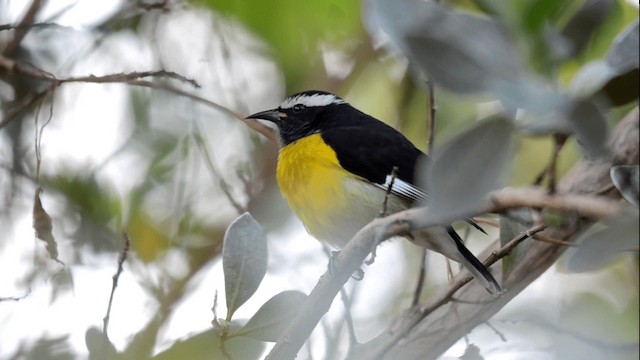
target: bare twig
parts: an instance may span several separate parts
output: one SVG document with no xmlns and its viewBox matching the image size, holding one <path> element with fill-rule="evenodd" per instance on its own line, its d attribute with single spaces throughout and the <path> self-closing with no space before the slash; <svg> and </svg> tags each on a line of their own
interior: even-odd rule
<svg viewBox="0 0 640 360">
<path fill-rule="evenodd" d="M 140 86 L 162 90 L 186 97 L 214 108 L 244 122 L 249 127 L 274 142 L 277 142 L 275 131 L 271 128 L 253 119 L 246 119 L 244 114 L 229 109 L 219 104 L 196 95 L 177 88 L 167 84 L 160 84 L 142 80 L 128 81 L 128 84 Z"/>
<path fill-rule="evenodd" d="M 31 291 L 30 287 L 23 295 L 19 296 L 0 297 L 0 302 L 9 301 L 20 301 L 24 299 L 30 295 Z"/>
<path fill-rule="evenodd" d="M 574 243 L 558 239 L 555 239 L 551 237 L 542 235 L 537 235 L 532 237 L 534 240 L 541 241 L 550 244 L 569 247 L 575 247 L 576 245 Z"/>
<path fill-rule="evenodd" d="M 274 130 L 253 119 L 245 119 L 245 114 L 240 113 L 229 109 L 215 102 L 203 98 L 194 94 L 165 83 L 158 83 L 140 79 L 144 77 L 167 77 L 186 82 L 198 88 L 199 84 L 194 80 L 184 77 L 179 74 L 166 70 L 111 74 L 103 76 L 96 76 L 92 75 L 66 78 L 57 78 L 53 75 L 47 72 L 34 67 L 26 65 L 0 55 L 0 68 L 4 68 L 10 71 L 41 80 L 50 82 L 49 88 L 52 89 L 66 83 L 121 83 L 167 91 L 196 101 L 204 104 L 238 119 L 244 122 L 247 126 L 261 134 L 273 142 L 278 142 Z M 15 119 L 17 112 L 15 108 L 0 121 L 0 129 L 1 129 Z M 17 110 L 22 110 L 43 96 L 46 92 L 43 94 L 39 93 L 31 96 L 28 101 L 23 101 Z"/>
<path fill-rule="evenodd" d="M 353 322 L 353 319 L 351 313 L 351 300 L 344 287 L 340 289 L 341 300 L 344 306 L 345 310 L 345 314 L 344 318 L 346 323 L 347 328 L 347 332 L 349 336 L 349 349 L 352 349 L 357 343 L 357 339 Z"/>
<path fill-rule="evenodd" d="M 544 189 L 537 187 L 525 187 L 521 188 L 508 188 L 494 192 L 489 195 L 489 202 L 492 204 L 486 208 L 492 212 L 501 212 L 508 209 L 517 207 L 542 208 L 549 210 L 554 210 L 572 213 L 585 217 L 598 219 L 608 217 L 618 213 L 620 207 L 617 202 L 604 198 L 600 197 L 570 194 L 565 194 L 551 195 Z"/>
<path fill-rule="evenodd" d="M 429 115 L 427 119 L 427 131 L 428 135 L 427 146 L 427 153 L 432 156 L 435 140 L 436 116 L 435 91 L 432 80 L 426 79 L 427 91 L 427 106 Z M 418 276 L 412 299 L 411 305 L 414 306 L 419 303 L 423 288 L 426 275 L 427 250 L 422 248 L 422 253 L 419 262 Z"/>
<path fill-rule="evenodd" d="M 412 299 L 411 306 L 415 306 L 419 303 L 422 292 L 424 286 L 424 282 L 426 277 L 426 272 L 427 250 L 423 248 L 421 254 L 417 280 Z"/>
<path fill-rule="evenodd" d="M 427 125 L 428 123 L 428 133 L 427 150 L 429 155 L 432 155 L 434 146 L 435 139 L 436 119 L 435 88 L 434 90 L 433 82 L 427 79 L 426 84 L 427 84 L 428 98 L 428 107 L 429 115 Z"/>
<path fill-rule="evenodd" d="M 19 48 L 20 44 L 29 31 L 29 28 L 25 26 L 33 23 L 36 17 L 43 5 L 43 0 L 33 0 L 30 5 L 17 28 L 14 33 L 13 37 L 6 45 L 4 49 L 0 49 L 0 54 L 7 55 L 11 55 Z"/>
<path fill-rule="evenodd" d="M 534 181 L 535 186 L 541 185 L 545 177 L 548 178 L 547 190 L 549 194 L 554 194 L 556 190 L 557 180 L 557 163 L 559 156 L 559 154 L 567 140 L 569 136 L 562 134 L 555 134 L 553 137 L 554 146 L 549 164 L 537 175 Z"/>
<path fill-rule="evenodd" d="M 229 185 L 222 176 L 216 167 L 211 157 L 209 148 L 208 148 L 207 144 L 199 133 L 198 129 L 196 129 L 196 133 L 193 134 L 196 145 L 204 157 L 205 163 L 211 174 L 217 180 L 220 187 L 227 199 L 230 203 L 236 210 L 240 214 L 248 211 L 246 207 L 238 202 L 231 193 L 230 187 Z"/>
<path fill-rule="evenodd" d="M 398 171 L 398 167 L 397 166 L 393 166 L 390 176 L 389 183 L 387 187 L 385 195 L 380 212 L 379 211 L 379 216 L 382 217 L 386 215 L 387 211 L 388 200 L 391 195 L 392 189 L 397 176 Z"/>
<path fill-rule="evenodd" d="M 110 314 L 115 291 L 117 287 L 119 278 L 123 270 L 123 265 L 126 260 L 130 246 L 130 241 L 128 236 L 125 232 L 123 235 L 123 243 L 118 259 L 118 264 L 116 273 L 112 276 L 112 287 L 108 304 L 107 312 L 103 320 L 103 331 L 104 336 L 108 339 L 108 327 L 110 318 Z"/>
</svg>

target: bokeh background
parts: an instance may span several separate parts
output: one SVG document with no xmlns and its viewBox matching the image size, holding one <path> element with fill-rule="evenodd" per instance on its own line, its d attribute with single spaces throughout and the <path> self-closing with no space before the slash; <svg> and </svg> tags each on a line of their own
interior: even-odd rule
<svg viewBox="0 0 640 360">
<path fill-rule="evenodd" d="M 216 106 L 160 87 L 178 89 L 244 115 L 277 106 L 288 93 L 317 88 L 337 93 L 356 107 L 403 131 L 422 151 L 427 149 L 428 96 L 423 81 L 376 26 L 367 1 L 223 0 L 170 1 L 0 0 L 0 46 L 3 62 L 0 71 L 0 107 L 3 112 L 0 147 L 0 359 L 78 359 L 96 356 L 95 339 L 100 337 L 125 232 L 132 244 L 114 295 L 108 331 L 113 353 L 124 358 L 193 358 L 204 352 L 223 358 L 213 341 L 214 299 L 217 317 L 224 317 L 224 282 L 221 264 L 222 239 L 227 225 L 248 210 L 268 233 L 268 273 L 257 292 L 233 318 L 248 318 L 269 298 L 282 290 L 310 291 L 329 262 L 324 248 L 307 235 L 281 198 L 274 179 L 277 145 Z M 485 359 L 567 358 L 562 354 L 593 354 L 632 359 L 638 357 L 638 256 L 626 256 L 601 271 L 572 275 L 553 268 L 493 319 L 495 330 L 486 326 L 474 330 L 466 341 L 478 344 Z M 506 24 L 529 71 L 549 79 L 559 88 L 564 88 L 588 61 L 604 57 L 614 37 L 639 16 L 636 1 L 613 1 L 595 22 L 584 25 L 588 36 L 578 53 L 559 59 L 549 39 L 550 29 L 562 29 L 586 1 L 514 1 L 491 5 L 486 1 L 454 0 L 443 2 L 460 10 L 487 14 L 489 9 Z M 299 357 L 332 360 L 345 352 L 345 311 L 353 316 L 357 335 L 365 340 L 374 336 L 409 304 L 417 276 L 419 253 L 414 246 L 398 241 L 381 246 L 375 264 L 367 268 L 364 281 L 349 283 L 350 311 L 337 300 Z M 496 112 L 500 105 L 491 93 L 458 94 L 436 86 L 436 148 L 476 120 Z M 160 75 L 142 78 L 158 85 L 150 88 L 126 82 L 69 82 L 47 92 L 47 81 L 10 72 L 6 59 L 30 64 L 59 78 L 166 70 L 193 81 Z M 509 177 L 512 185 L 530 184 L 550 158 L 553 146 L 550 137 L 519 137 L 516 161 Z M 51 217 L 52 239 L 48 244 L 33 234 L 34 195 L 42 186 L 41 207 Z M 245 338 L 234 338 L 228 347 L 234 359 L 257 358 L 272 345 Z M 425 296 L 447 280 L 445 261 L 438 255 L 429 255 Z M 562 174 L 582 155 L 572 140 L 561 153 L 559 168 Z M 469 241 L 475 253 L 495 239 L 496 229 Z M 612 108 L 607 115 L 613 125 L 636 104 Z M 447 353 L 448 358 L 462 355 L 467 343 L 463 339 Z M 19 27 L 24 18 L 39 25 Z"/>
</svg>

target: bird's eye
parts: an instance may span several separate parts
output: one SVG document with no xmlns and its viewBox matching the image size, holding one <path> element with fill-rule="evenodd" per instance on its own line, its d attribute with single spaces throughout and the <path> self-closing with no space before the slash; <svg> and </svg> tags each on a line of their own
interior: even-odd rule
<svg viewBox="0 0 640 360">
<path fill-rule="evenodd" d="M 302 111 L 305 107 L 305 106 L 301 104 L 297 104 L 293 106 L 293 110 L 294 112 L 298 112 Z"/>
</svg>

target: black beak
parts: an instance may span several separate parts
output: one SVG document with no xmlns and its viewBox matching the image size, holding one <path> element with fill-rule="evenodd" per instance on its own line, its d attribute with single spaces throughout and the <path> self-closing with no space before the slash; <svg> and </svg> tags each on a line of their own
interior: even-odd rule
<svg viewBox="0 0 640 360">
<path fill-rule="evenodd" d="M 265 120 L 276 123 L 277 124 L 284 118 L 286 118 L 286 114 L 282 112 L 281 112 L 277 109 L 271 109 L 273 110 L 268 110 L 260 112 L 250 115 L 245 118 L 250 119 L 258 119 Z"/>
</svg>

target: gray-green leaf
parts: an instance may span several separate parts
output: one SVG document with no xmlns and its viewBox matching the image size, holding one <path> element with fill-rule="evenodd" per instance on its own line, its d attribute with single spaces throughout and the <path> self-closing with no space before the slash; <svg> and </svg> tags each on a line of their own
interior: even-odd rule
<svg viewBox="0 0 640 360">
<path fill-rule="evenodd" d="M 510 209 L 505 216 L 500 215 L 500 243 L 503 247 L 508 244 L 511 240 L 528 230 L 533 225 L 533 218 L 531 214 L 531 210 L 527 208 L 519 208 L 515 209 Z M 502 262 L 503 268 L 503 277 L 505 278 L 509 276 L 510 272 L 521 260 L 526 254 L 532 241 L 526 239 L 525 241 L 512 250 L 510 254 L 504 257 Z"/>
<path fill-rule="evenodd" d="M 274 296 L 264 304 L 251 318 L 248 322 L 233 335 L 241 335 L 264 341 L 275 342 L 286 329 L 301 307 L 306 297 L 304 293 L 292 290 L 282 292 Z"/>
<path fill-rule="evenodd" d="M 637 165 L 619 165 L 611 168 L 610 175 L 613 183 L 626 200 L 637 207 L 639 206 L 640 198 L 640 167 Z"/>
<path fill-rule="evenodd" d="M 249 213 L 244 213 L 231 224 L 225 234 L 223 252 L 223 265 L 225 284 L 227 311 L 227 321 L 231 320 L 233 313 L 254 294 L 266 273 L 267 261 L 267 251 L 266 236 L 262 228 Z"/>
<path fill-rule="evenodd" d="M 415 67 L 419 69 L 437 83 L 449 90 L 461 93 L 472 93 L 491 89 L 495 80 L 513 81 L 520 75 L 522 66 L 514 44 L 502 25 L 492 19 L 450 9 L 433 1 L 407 0 L 402 1 L 388 0 L 374 0 L 371 7 L 372 11 L 371 22 L 379 26 L 388 35 Z"/>
<path fill-rule="evenodd" d="M 633 215 L 622 215 L 604 222 L 605 226 L 598 229 L 587 232 L 578 239 L 576 248 L 569 249 L 566 256 L 561 263 L 566 270 L 572 272 L 584 272 L 597 270 L 607 265 L 615 260 L 626 251 L 637 250 L 639 245 L 639 219 L 637 213 Z"/>
<path fill-rule="evenodd" d="M 514 127 L 511 121 L 502 117 L 493 117 L 479 122 L 455 137 L 442 147 L 436 150 L 433 157 L 426 166 L 426 175 L 420 180 L 426 180 L 423 185 L 430 197 L 429 204 L 430 214 L 436 222 L 448 222 L 469 216 L 478 210 L 478 206 L 484 201 L 487 194 L 491 191 L 499 188 L 505 184 L 507 172 L 510 166 L 513 155 L 512 138 Z"/>
</svg>

